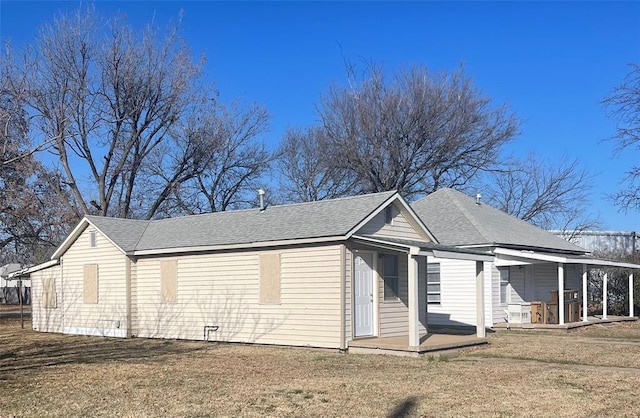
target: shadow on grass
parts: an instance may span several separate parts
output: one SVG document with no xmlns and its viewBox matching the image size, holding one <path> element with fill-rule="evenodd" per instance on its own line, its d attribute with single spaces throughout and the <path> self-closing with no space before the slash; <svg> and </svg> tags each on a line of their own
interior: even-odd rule
<svg viewBox="0 0 640 418">
<path fill-rule="evenodd" d="M 415 415 L 415 410 L 417 406 L 417 397 L 409 397 L 404 400 L 397 405 L 387 416 L 389 418 L 401 418 L 413 416 Z"/>
<path fill-rule="evenodd" d="M 186 354 L 210 348 L 210 345 L 199 342 L 192 342 L 168 340 L 128 339 L 70 336 L 58 334 L 40 334 L 30 330 L 24 331 L 16 329 L 0 333 L 0 381 L 10 379 L 12 374 L 54 366 L 68 364 L 93 364 L 147 360 L 155 361 L 162 356 L 169 355 Z"/>
</svg>

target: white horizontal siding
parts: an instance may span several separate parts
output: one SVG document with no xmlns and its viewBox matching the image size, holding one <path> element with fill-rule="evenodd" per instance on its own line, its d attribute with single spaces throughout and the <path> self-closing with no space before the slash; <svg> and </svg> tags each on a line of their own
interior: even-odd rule
<svg viewBox="0 0 640 418">
<path fill-rule="evenodd" d="M 126 280 L 125 273 L 126 256 L 100 233 L 96 231 L 96 248 L 91 248 L 89 244 L 89 233 L 92 228 L 87 228 L 69 248 L 62 257 L 62 265 L 63 297 L 60 302 L 64 311 L 64 329 L 88 329 L 93 330 L 93 334 L 103 335 L 112 334 L 118 332 L 126 327 Z M 83 304 L 83 266 L 88 264 L 98 264 L 98 304 Z"/>
<path fill-rule="evenodd" d="M 62 333 L 62 314 L 63 310 L 60 305 L 61 291 L 61 285 L 60 266 L 56 265 L 33 273 L 31 273 L 31 306 L 32 328 L 37 331 L 46 332 L 53 332 Z M 55 288 L 57 304 L 55 308 L 43 308 L 42 303 L 43 281 L 48 279 L 54 281 L 53 287 Z"/>
<path fill-rule="evenodd" d="M 334 245 L 280 250 L 280 262 L 281 272 L 281 304 L 259 304 L 259 252 L 242 252 L 218 254 L 205 254 L 175 257 L 178 266 L 177 302 L 172 304 L 160 303 L 160 258 L 147 258 L 138 260 L 136 264 L 137 336 L 145 337 L 192 339 L 204 339 L 204 326 L 218 325 L 219 330 L 210 334 L 211 340 L 325 347 L 340 347 L 340 246 Z"/>
<path fill-rule="evenodd" d="M 428 263 L 440 263 L 441 291 L 441 304 L 429 304 L 427 308 L 428 312 L 427 318 L 428 324 L 452 326 L 476 326 L 476 262 L 474 261 L 429 257 Z"/>
</svg>

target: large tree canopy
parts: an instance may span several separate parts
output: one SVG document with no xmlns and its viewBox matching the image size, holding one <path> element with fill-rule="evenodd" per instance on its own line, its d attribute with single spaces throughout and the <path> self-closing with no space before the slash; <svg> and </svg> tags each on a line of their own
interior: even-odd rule
<svg viewBox="0 0 640 418">
<path fill-rule="evenodd" d="M 452 73 L 433 73 L 425 67 L 415 67 L 397 72 L 387 80 L 381 68 L 371 67 L 363 78 L 351 77 L 349 87 L 332 86 L 321 100 L 319 111 L 328 144 L 324 149 L 334 167 L 351 172 L 357 179 L 359 189 L 364 192 L 375 192 L 396 189 L 409 198 L 445 187 L 462 187 L 480 172 L 491 170 L 499 163 L 500 151 L 518 133 L 519 121 L 504 105 L 496 106 L 473 83 L 462 68 Z"/>
</svg>

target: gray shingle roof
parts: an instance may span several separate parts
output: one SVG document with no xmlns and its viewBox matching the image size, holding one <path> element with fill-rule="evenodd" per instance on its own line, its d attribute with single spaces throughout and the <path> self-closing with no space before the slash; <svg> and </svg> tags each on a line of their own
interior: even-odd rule
<svg viewBox="0 0 640 418">
<path fill-rule="evenodd" d="M 88 216 L 89 220 L 121 248 L 126 251 L 139 250 L 148 250 L 243 244 L 262 242 L 325 237 L 345 235 L 394 195 L 395 191 L 314 202 L 268 207 L 262 213 L 259 209 L 237 210 L 149 221 L 139 221 L 123 219 Z"/>
<path fill-rule="evenodd" d="M 435 236 L 439 243 L 447 245 L 494 245 L 525 249 L 542 249 L 585 254 L 586 250 L 546 231 L 514 217 L 484 203 L 477 205 L 475 199 L 453 189 L 441 189 L 415 202 L 411 206 L 424 223 Z"/>
<path fill-rule="evenodd" d="M 149 224 L 149 221 L 95 216 L 86 216 L 86 218 L 119 247 L 125 251 L 130 251 L 134 250 L 141 237 Z"/>
</svg>

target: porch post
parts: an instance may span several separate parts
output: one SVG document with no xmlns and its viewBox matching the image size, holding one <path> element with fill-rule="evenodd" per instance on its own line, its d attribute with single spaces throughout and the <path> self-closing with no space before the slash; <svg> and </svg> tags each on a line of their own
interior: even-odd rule
<svg viewBox="0 0 640 418">
<path fill-rule="evenodd" d="M 607 319 L 607 305 L 608 283 L 608 274 L 609 273 L 605 272 L 603 278 L 603 289 L 602 308 L 603 312 L 602 315 L 602 319 Z"/>
<path fill-rule="evenodd" d="M 418 275 L 418 263 L 417 256 L 413 255 L 411 250 L 408 255 L 408 303 L 409 325 L 409 347 L 417 347 L 420 345 L 419 330 L 419 320 Z"/>
<path fill-rule="evenodd" d="M 583 269 L 582 278 L 582 301 L 583 317 L 582 322 L 588 322 L 588 311 L 587 282 L 587 278 L 588 272 L 586 264 L 581 265 Z"/>
<path fill-rule="evenodd" d="M 477 337 L 482 338 L 486 338 L 485 319 L 484 290 L 484 261 L 476 261 L 476 317 L 477 317 L 476 321 L 477 325 L 476 327 Z"/>
<path fill-rule="evenodd" d="M 564 294 L 564 263 L 558 263 L 558 314 L 559 322 L 558 320 L 559 325 L 565 325 Z"/>
<path fill-rule="evenodd" d="M 633 277 L 634 277 L 633 273 L 630 273 L 629 276 L 629 316 L 632 317 L 634 316 L 634 302 L 633 295 L 634 297 L 633 281 Z"/>
</svg>

